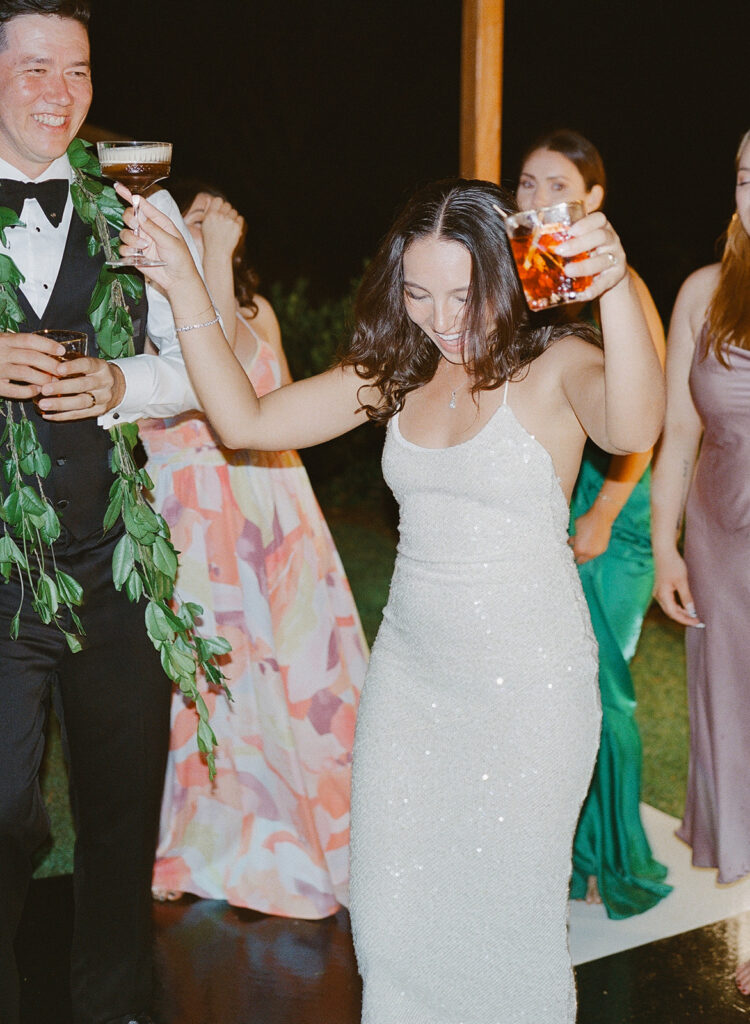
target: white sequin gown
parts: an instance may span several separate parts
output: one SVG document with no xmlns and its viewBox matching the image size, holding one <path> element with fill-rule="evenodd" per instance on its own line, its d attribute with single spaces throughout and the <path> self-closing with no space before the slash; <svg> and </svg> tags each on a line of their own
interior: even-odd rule
<svg viewBox="0 0 750 1024">
<path fill-rule="evenodd" d="M 505 400 L 485 427 L 470 441 L 447 449 L 425 449 L 402 438 L 397 417 L 390 422 L 383 457 L 384 474 L 400 505 L 400 542 L 390 593 L 364 685 L 355 738 L 351 854 L 351 914 L 357 959 L 364 983 L 363 1024 L 565 1024 L 575 1020 L 575 992 L 567 942 L 567 906 L 572 838 L 595 759 L 600 719 L 595 641 L 567 537 L 568 508 L 548 453 L 526 432 Z"/>
</svg>

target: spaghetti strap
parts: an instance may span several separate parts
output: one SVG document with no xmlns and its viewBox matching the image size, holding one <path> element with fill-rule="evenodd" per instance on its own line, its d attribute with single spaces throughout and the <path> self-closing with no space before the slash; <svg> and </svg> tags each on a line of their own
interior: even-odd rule
<svg viewBox="0 0 750 1024">
<path fill-rule="evenodd" d="M 502 404 L 505 405 L 507 404 L 507 397 L 509 384 L 509 380 L 506 380 L 504 387 L 503 396 L 503 400 Z"/>
<path fill-rule="evenodd" d="M 255 331 L 250 322 L 242 313 L 240 309 L 236 309 L 236 316 L 247 328 L 256 340 L 260 346 L 262 340 L 256 331 Z"/>
</svg>

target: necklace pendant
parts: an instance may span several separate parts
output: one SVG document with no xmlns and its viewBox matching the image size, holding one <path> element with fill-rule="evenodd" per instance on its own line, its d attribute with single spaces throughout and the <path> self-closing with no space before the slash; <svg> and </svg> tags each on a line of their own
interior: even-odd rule
<svg viewBox="0 0 750 1024">
<path fill-rule="evenodd" d="M 456 394 L 457 388 L 452 390 L 451 398 L 449 404 L 449 408 L 454 409 L 456 408 Z"/>
</svg>

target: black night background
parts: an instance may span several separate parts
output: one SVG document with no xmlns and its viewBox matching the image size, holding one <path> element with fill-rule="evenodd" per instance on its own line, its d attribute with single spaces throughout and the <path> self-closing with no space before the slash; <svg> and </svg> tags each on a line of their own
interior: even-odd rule
<svg viewBox="0 0 750 1024">
<path fill-rule="evenodd" d="M 223 188 L 250 223 L 250 250 L 265 283 L 308 277 L 317 295 L 341 294 L 372 252 L 404 197 L 421 182 L 458 173 L 461 0 L 214 0 L 213 4 L 196 0 L 95 0 L 91 32 L 95 82 L 91 123 L 129 137 L 164 138 L 175 143 L 174 175 L 203 177 Z M 566 4 L 532 0 L 506 0 L 503 132 L 503 183 L 513 188 L 522 149 L 540 130 L 553 125 L 574 127 L 590 137 L 602 151 L 610 182 L 607 210 L 633 264 L 643 276 L 666 318 L 680 282 L 693 268 L 710 261 L 733 205 L 733 161 L 740 134 L 750 126 L 750 0 L 720 0 L 692 5 L 670 0 L 588 0 Z"/>
</svg>

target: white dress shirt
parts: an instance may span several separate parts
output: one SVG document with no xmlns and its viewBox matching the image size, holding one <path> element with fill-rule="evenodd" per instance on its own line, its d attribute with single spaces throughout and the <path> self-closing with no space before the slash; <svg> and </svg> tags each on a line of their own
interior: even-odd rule
<svg viewBox="0 0 750 1024">
<path fill-rule="evenodd" d="M 97 419 L 104 428 L 145 417 L 162 418 L 200 407 L 184 365 L 169 302 L 160 292 L 146 284 L 148 304 L 147 334 L 159 351 L 158 356 L 144 354 L 112 361 L 121 368 L 125 381 L 125 395 L 119 405 Z M 21 289 L 36 313 L 41 316 L 46 308 L 60 269 L 74 207 L 69 193 L 59 228 L 52 225 L 36 199 L 26 199 L 20 216 L 25 226 L 6 230 L 7 252 L 25 278 Z M 166 190 L 159 190 L 149 197 L 151 203 L 170 217 L 185 238 L 196 264 L 200 268 L 198 253 L 173 199 Z M 73 181 L 73 172 L 67 156 L 63 154 L 33 181 L 39 182 L 56 178 Z M 26 182 L 33 180 L 0 158 L 0 177 Z M 4 204 L 0 188 L 0 206 Z"/>
</svg>

